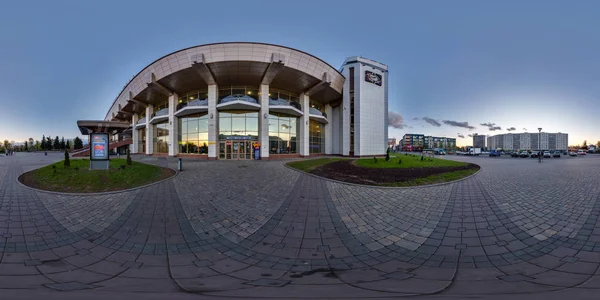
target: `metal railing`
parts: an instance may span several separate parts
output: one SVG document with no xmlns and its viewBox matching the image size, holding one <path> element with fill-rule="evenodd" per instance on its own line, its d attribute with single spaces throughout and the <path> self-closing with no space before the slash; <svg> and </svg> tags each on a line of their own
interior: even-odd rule
<svg viewBox="0 0 600 300">
<path fill-rule="evenodd" d="M 191 100 L 193 101 L 179 103 L 177 106 L 177 110 L 179 110 L 188 106 L 207 106 L 208 104 L 208 99 L 201 100 L 199 99 L 194 99 L 196 100 Z"/>
<path fill-rule="evenodd" d="M 327 114 L 324 112 L 319 111 L 318 109 L 314 108 L 310 107 L 312 108 L 309 108 L 309 114 L 314 115 L 322 116 L 326 118 L 327 118 Z"/>
<path fill-rule="evenodd" d="M 163 116 L 168 115 L 169 110 L 168 108 L 164 108 L 160 110 L 156 112 L 155 112 L 151 115 L 151 119 L 158 116 Z"/>
<path fill-rule="evenodd" d="M 277 105 L 286 106 L 291 106 L 299 110 L 301 110 L 301 104 L 297 102 L 286 100 L 279 98 L 277 99 L 269 99 L 269 105 L 273 105 L 273 106 Z"/>
<path fill-rule="evenodd" d="M 224 103 L 235 101 L 243 101 L 255 104 L 258 104 L 258 100 L 249 96 L 241 94 L 233 94 L 235 95 L 230 95 L 223 98 L 219 100 L 219 104 Z"/>
</svg>

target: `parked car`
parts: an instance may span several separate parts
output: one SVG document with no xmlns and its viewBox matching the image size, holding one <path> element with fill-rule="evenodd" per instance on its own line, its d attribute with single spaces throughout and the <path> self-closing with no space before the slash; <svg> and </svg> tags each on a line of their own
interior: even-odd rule
<svg viewBox="0 0 600 300">
<path fill-rule="evenodd" d="M 522 151 L 519 156 L 522 158 L 524 158 L 529 157 L 529 153 L 526 151 Z"/>
<path fill-rule="evenodd" d="M 556 158 L 560 158 L 561 156 L 561 155 L 560 151 L 554 151 L 552 155 L 552 157 Z"/>
<path fill-rule="evenodd" d="M 532 151 L 530 155 L 530 158 L 538 158 L 539 155 L 537 151 Z"/>
<path fill-rule="evenodd" d="M 586 151 L 582 149 L 581 149 L 579 150 L 578 150 L 577 154 L 580 155 L 586 155 Z"/>
<path fill-rule="evenodd" d="M 510 153 L 511 157 L 519 157 L 519 153 L 515 151 Z"/>
<path fill-rule="evenodd" d="M 574 157 L 578 156 L 576 152 L 570 151 L 569 154 L 569 156 L 574 156 Z"/>
<path fill-rule="evenodd" d="M 501 156 L 501 152 L 496 150 L 491 150 L 489 153 L 489 157 L 496 157 Z"/>
<path fill-rule="evenodd" d="M 543 156 L 545 158 L 551 158 L 552 156 L 552 154 L 548 151 L 544 151 Z"/>
</svg>

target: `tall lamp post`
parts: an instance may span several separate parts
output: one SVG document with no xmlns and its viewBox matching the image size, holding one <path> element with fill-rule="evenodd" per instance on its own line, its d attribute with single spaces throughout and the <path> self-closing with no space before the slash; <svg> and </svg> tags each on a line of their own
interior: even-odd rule
<svg viewBox="0 0 600 300">
<path fill-rule="evenodd" d="M 542 156 L 541 150 L 541 146 L 540 142 L 541 132 L 542 128 L 540 126 L 538 129 L 539 133 L 538 134 L 538 155 L 539 161 L 540 163 L 542 159 L 541 154 Z"/>
</svg>

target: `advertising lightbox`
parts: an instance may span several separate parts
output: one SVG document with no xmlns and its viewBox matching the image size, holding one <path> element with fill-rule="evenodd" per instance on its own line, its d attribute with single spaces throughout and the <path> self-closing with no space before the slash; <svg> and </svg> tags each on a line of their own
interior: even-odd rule
<svg viewBox="0 0 600 300">
<path fill-rule="evenodd" d="M 107 133 L 92 133 L 90 136 L 90 160 L 109 160 L 109 137 Z"/>
</svg>

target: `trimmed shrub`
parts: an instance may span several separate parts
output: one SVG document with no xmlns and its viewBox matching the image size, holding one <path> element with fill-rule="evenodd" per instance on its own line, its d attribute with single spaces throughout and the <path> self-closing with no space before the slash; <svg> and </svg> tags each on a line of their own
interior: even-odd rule
<svg viewBox="0 0 600 300">
<path fill-rule="evenodd" d="M 64 166 L 65 168 L 69 168 L 70 166 L 70 162 L 69 153 L 67 149 L 65 149 L 64 154 Z"/>
<path fill-rule="evenodd" d="M 130 151 L 131 150 L 127 149 L 127 155 L 126 162 L 127 160 L 127 165 L 131 165 L 132 163 L 132 161 L 130 155 Z"/>
</svg>

